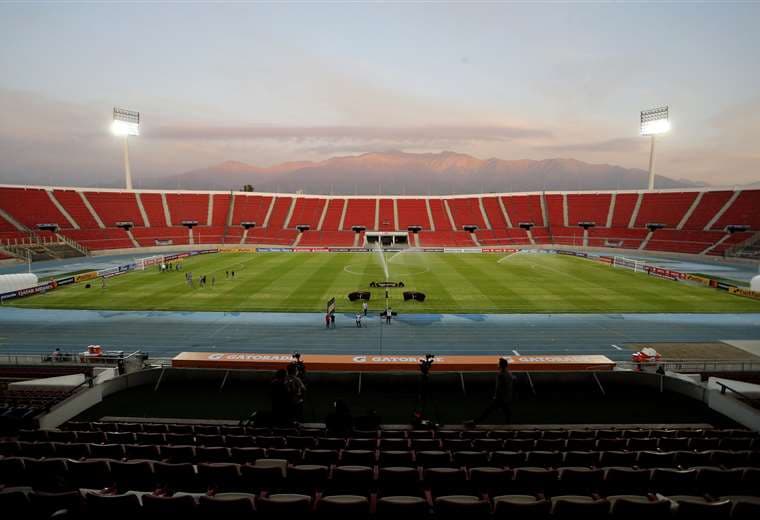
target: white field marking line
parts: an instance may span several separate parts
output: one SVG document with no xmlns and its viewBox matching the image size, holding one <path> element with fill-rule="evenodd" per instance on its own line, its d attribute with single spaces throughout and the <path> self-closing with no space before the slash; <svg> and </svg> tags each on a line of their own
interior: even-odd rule
<svg viewBox="0 0 760 520">
<path fill-rule="evenodd" d="M 504 256 L 497 261 L 497 263 L 501 263 L 505 260 L 512 257 L 517 255 L 519 253 L 517 252 L 513 252 L 515 253 L 510 253 Z"/>
<path fill-rule="evenodd" d="M 511 351 L 515 354 L 513 355 L 519 356 L 521 355 L 517 350 L 513 350 Z"/>
<path fill-rule="evenodd" d="M 430 271 L 430 267 L 426 267 L 421 271 L 414 271 L 406 273 L 402 273 L 398 276 L 404 277 L 402 276 L 415 276 L 419 275 L 424 274 Z M 359 273 L 352 270 L 351 267 L 355 264 L 349 264 L 343 268 L 344 271 L 350 274 L 362 276 L 366 273 Z"/>
<path fill-rule="evenodd" d="M 612 347 L 619 351 L 622 351 L 623 349 L 617 345 L 613 344 L 611 344 Z"/>
</svg>

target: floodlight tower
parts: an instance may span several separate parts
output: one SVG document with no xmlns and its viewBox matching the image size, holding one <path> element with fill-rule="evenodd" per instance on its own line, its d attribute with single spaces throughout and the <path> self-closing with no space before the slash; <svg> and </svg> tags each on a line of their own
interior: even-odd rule
<svg viewBox="0 0 760 520">
<path fill-rule="evenodd" d="M 129 190 L 133 189 L 129 160 L 128 145 L 128 138 L 130 135 L 139 136 L 140 113 L 133 111 L 114 107 L 113 112 L 113 122 L 111 128 L 114 135 L 119 136 L 123 136 L 124 140 L 124 158 L 125 180 L 125 188 Z"/>
<path fill-rule="evenodd" d="M 642 136 L 650 136 L 651 140 L 649 166 L 649 173 L 648 190 L 654 190 L 654 163 L 655 135 L 664 134 L 670 130 L 669 115 L 669 106 L 662 106 L 656 108 L 640 111 L 640 131 Z"/>
</svg>

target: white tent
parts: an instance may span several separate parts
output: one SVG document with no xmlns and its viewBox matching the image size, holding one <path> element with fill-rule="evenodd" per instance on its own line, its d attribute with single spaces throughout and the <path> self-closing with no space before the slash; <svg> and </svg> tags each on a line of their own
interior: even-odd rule
<svg viewBox="0 0 760 520">
<path fill-rule="evenodd" d="M 20 274 L 14 274 L 0 275 L 0 294 L 29 288 L 38 285 L 39 281 L 37 275 L 30 273 L 22 273 Z"/>
</svg>

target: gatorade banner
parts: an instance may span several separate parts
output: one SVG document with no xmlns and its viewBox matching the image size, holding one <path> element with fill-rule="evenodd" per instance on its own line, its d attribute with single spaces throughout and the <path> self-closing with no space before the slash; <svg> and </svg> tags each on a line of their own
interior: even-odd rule
<svg viewBox="0 0 760 520">
<path fill-rule="evenodd" d="M 412 355 L 382 355 L 356 354 L 354 355 L 303 355 L 302 360 L 309 371 L 366 372 L 419 372 L 420 357 Z M 263 370 L 276 370 L 295 360 L 289 354 L 231 353 L 183 352 L 172 359 L 172 367 Z M 576 356 L 549 355 L 545 356 L 502 356 L 509 361 L 510 370 L 517 372 L 536 371 L 608 371 L 614 369 L 616 363 L 603 355 L 582 355 Z M 498 368 L 499 355 L 485 355 L 481 356 L 446 356 L 436 357 L 430 370 L 436 372 L 495 372 Z"/>
<path fill-rule="evenodd" d="M 730 293 L 742 296 L 760 300 L 760 292 L 754 291 L 747 289 L 735 287 L 732 287 L 728 289 Z"/>
<path fill-rule="evenodd" d="M 98 274 L 96 271 L 90 271 L 92 272 L 88 272 L 80 274 L 74 276 L 74 282 L 77 283 L 90 280 L 97 278 Z"/>
</svg>

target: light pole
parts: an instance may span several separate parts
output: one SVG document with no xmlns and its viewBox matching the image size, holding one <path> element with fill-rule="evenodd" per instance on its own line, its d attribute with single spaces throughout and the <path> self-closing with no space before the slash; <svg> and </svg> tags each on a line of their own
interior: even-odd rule
<svg viewBox="0 0 760 520">
<path fill-rule="evenodd" d="M 648 190 L 654 190 L 654 162 L 655 140 L 656 135 L 663 134 L 670 130 L 669 113 L 669 107 L 666 106 L 640 111 L 640 131 L 642 136 L 650 136 L 651 140 L 650 148 Z"/>
<path fill-rule="evenodd" d="M 124 161 L 125 177 L 125 188 L 128 190 L 133 190 L 131 172 L 129 161 L 128 138 L 131 135 L 138 136 L 139 132 L 140 116 L 139 112 L 113 107 L 113 122 L 111 128 L 113 134 L 117 136 L 123 136 Z"/>
</svg>

